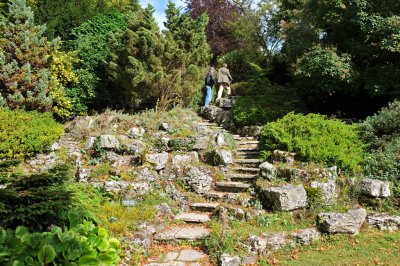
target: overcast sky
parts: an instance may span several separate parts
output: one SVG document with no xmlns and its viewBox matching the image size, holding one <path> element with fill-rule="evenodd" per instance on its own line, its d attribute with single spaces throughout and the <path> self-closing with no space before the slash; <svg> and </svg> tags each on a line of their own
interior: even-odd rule
<svg viewBox="0 0 400 266">
<path fill-rule="evenodd" d="M 146 7 L 149 3 L 150 4 L 155 8 L 155 11 L 154 16 L 157 21 L 159 26 L 162 28 L 163 28 L 163 23 L 161 23 L 165 21 L 165 12 L 164 12 L 167 6 L 168 0 L 139 0 L 139 2 L 142 7 Z M 177 6 L 184 6 L 184 0 L 172 0 L 172 2 L 175 2 Z"/>
</svg>

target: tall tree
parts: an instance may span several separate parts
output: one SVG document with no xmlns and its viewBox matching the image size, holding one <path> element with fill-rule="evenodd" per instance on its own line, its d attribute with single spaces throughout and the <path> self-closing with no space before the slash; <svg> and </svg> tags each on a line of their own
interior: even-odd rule
<svg viewBox="0 0 400 266">
<path fill-rule="evenodd" d="M 379 1 L 357 0 L 338 0 L 334 1 L 320 0 L 301 1 L 297 0 L 282 0 L 279 14 L 287 38 L 283 47 L 283 51 L 294 68 L 294 75 L 299 89 L 311 106 L 317 110 L 330 112 L 339 109 L 360 113 L 373 112 L 384 102 L 400 96 L 400 86 L 398 81 L 400 77 L 400 2 L 396 0 L 385 1 L 384 5 Z"/>
<path fill-rule="evenodd" d="M 48 59 L 50 55 L 57 47 L 57 39 L 49 43 L 43 35 L 45 30 L 45 26 L 38 26 L 34 24 L 34 15 L 30 7 L 27 6 L 25 0 L 12 0 L 9 4 L 9 10 L 8 19 L 3 18 L 0 23 L 0 41 L 1 45 L 0 52 L 0 105 L 7 106 L 13 109 L 23 107 L 31 110 L 34 109 L 42 111 L 46 111 L 51 109 L 53 105 L 53 100 L 51 96 L 51 90 L 56 86 L 56 82 L 49 69 L 50 63 Z"/>
<path fill-rule="evenodd" d="M 230 28 L 230 23 L 237 21 L 242 11 L 241 5 L 235 1 L 229 0 L 186 0 L 187 8 L 193 18 L 197 18 L 206 12 L 209 18 L 209 22 L 206 28 L 206 34 L 208 42 L 210 45 L 215 58 L 220 55 L 235 50 L 239 48 L 239 44 L 234 36 L 232 31 Z"/>
</svg>

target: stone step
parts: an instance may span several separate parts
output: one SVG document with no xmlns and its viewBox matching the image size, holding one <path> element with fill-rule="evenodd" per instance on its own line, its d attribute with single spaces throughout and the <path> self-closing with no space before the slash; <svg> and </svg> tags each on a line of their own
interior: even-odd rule
<svg viewBox="0 0 400 266">
<path fill-rule="evenodd" d="M 232 135 L 235 140 L 242 141 L 248 140 L 249 141 L 256 141 L 257 139 L 253 137 L 248 137 L 237 135 Z"/>
<path fill-rule="evenodd" d="M 214 211 L 219 205 L 219 203 L 201 202 L 199 203 L 191 203 L 190 206 L 192 210 L 194 210 L 206 212 Z"/>
<path fill-rule="evenodd" d="M 259 142 L 260 141 L 255 140 L 251 141 L 252 140 L 248 140 L 244 141 L 238 142 L 239 145 L 244 145 L 242 146 L 247 145 L 257 144 L 258 146 Z"/>
<path fill-rule="evenodd" d="M 240 182 L 225 181 L 223 182 L 218 182 L 216 183 L 216 187 L 218 191 L 233 192 L 244 192 L 248 191 L 248 189 L 253 187 L 252 184 Z"/>
<path fill-rule="evenodd" d="M 260 150 L 256 147 L 257 148 L 247 147 L 240 147 L 236 149 L 238 152 L 250 152 L 248 151 L 260 152 Z"/>
<path fill-rule="evenodd" d="M 196 124 L 199 126 L 213 126 L 218 127 L 218 124 L 214 123 L 206 122 L 201 122 Z"/>
<path fill-rule="evenodd" d="M 203 196 L 212 201 L 217 201 L 232 204 L 244 206 L 250 206 L 252 201 L 254 200 L 254 197 L 247 193 L 234 193 L 218 191 L 210 191 Z"/>
<path fill-rule="evenodd" d="M 186 225 L 182 226 L 175 226 L 168 229 L 163 232 L 156 234 L 154 238 L 157 240 L 161 241 L 182 240 L 191 241 L 202 240 L 206 238 L 210 235 L 210 230 L 203 226 L 191 226 Z"/>
<path fill-rule="evenodd" d="M 232 168 L 232 170 L 237 172 L 244 173 L 259 173 L 259 168 L 257 167 L 234 167 L 236 168 Z"/>
<path fill-rule="evenodd" d="M 258 152 L 256 153 L 239 153 L 237 154 L 238 159 L 258 159 L 260 156 Z"/>
<path fill-rule="evenodd" d="M 261 161 L 258 159 L 236 159 L 235 158 L 234 163 L 239 164 L 259 164 Z"/>
<path fill-rule="evenodd" d="M 252 182 L 256 180 L 258 177 L 258 175 L 250 174 L 244 174 L 234 173 L 232 174 L 228 174 L 227 177 L 232 181 Z"/>
<path fill-rule="evenodd" d="M 210 221 L 210 214 L 208 213 L 187 212 L 183 212 L 175 216 L 175 219 L 183 221 L 187 223 L 206 223 Z"/>
</svg>

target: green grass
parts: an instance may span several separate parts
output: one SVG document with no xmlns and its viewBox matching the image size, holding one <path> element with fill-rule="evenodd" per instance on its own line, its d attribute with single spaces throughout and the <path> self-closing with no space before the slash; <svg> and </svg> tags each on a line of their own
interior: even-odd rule
<svg viewBox="0 0 400 266">
<path fill-rule="evenodd" d="M 381 232 L 373 230 L 368 230 L 355 236 L 343 235 L 339 235 L 325 236 L 319 241 L 310 246 L 306 246 L 291 250 L 282 251 L 274 254 L 269 258 L 260 263 L 261 266 L 266 265 L 302 265 L 306 266 L 317 265 L 400 265 L 400 232 Z"/>
</svg>

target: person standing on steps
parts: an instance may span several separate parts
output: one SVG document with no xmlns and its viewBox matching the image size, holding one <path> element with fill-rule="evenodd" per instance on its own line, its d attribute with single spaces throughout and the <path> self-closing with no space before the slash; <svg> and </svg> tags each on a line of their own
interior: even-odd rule
<svg viewBox="0 0 400 266">
<path fill-rule="evenodd" d="M 231 76 L 228 68 L 226 63 L 224 63 L 222 69 L 221 67 L 218 71 L 218 83 L 219 87 L 218 94 L 216 101 L 219 101 L 221 98 L 225 87 L 227 90 L 228 97 L 230 94 L 231 96 L 231 90 L 230 85 L 232 81 L 232 77 Z"/>
<path fill-rule="evenodd" d="M 210 68 L 205 78 L 205 102 L 204 107 L 208 107 L 209 103 L 211 102 L 212 96 L 212 88 L 215 82 L 214 77 L 214 67 L 210 67 Z"/>
</svg>

